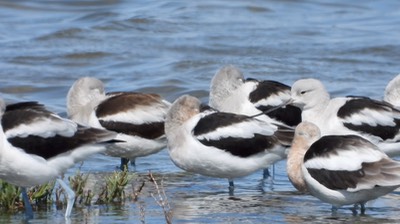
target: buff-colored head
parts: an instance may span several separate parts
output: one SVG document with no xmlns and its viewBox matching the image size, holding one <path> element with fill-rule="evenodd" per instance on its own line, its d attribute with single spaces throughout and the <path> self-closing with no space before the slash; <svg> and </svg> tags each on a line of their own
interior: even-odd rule
<svg viewBox="0 0 400 224">
<path fill-rule="evenodd" d="M 165 132 L 167 133 L 174 130 L 176 128 L 180 126 L 188 120 L 200 112 L 200 108 L 201 104 L 200 100 L 195 97 L 188 95 L 183 95 L 174 101 L 169 110 L 166 117 L 165 126 Z"/>
<path fill-rule="evenodd" d="M 302 122 L 296 127 L 295 131 L 295 135 L 294 140 L 303 141 L 307 147 L 307 150 L 310 145 L 321 137 L 321 133 L 320 130 L 317 125 L 314 124 L 310 122 L 308 122 L 304 121 L 306 122 Z"/>
</svg>

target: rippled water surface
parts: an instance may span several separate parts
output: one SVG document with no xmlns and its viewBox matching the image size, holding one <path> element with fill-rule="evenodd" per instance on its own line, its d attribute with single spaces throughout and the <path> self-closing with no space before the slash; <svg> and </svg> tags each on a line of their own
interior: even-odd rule
<svg viewBox="0 0 400 224">
<path fill-rule="evenodd" d="M 346 1 L 325 2 L 316 0 L 306 1 L 220 1 L 160 1 L 76 0 L 52 1 L 48 0 L 28 1 L 0 1 L 0 94 L 8 102 L 35 100 L 45 104 L 52 110 L 65 116 L 65 100 L 68 89 L 76 79 L 82 76 L 94 76 L 104 81 L 108 91 L 120 91 L 131 90 L 158 93 L 170 101 L 185 93 L 193 94 L 207 103 L 209 83 L 216 70 L 226 64 L 234 64 L 242 69 L 246 77 L 277 80 L 290 85 L 299 78 L 314 77 L 322 80 L 332 95 L 365 95 L 381 100 L 386 83 L 400 72 L 400 1 L 361 1 L 357 3 Z M 347 208 L 341 209 L 337 215 L 331 215 L 330 206 L 310 196 L 298 194 L 289 182 L 285 173 L 285 160 L 276 165 L 274 182 L 261 180 L 261 172 L 236 180 L 235 197 L 228 196 L 227 181 L 186 173 L 174 166 L 165 150 L 158 154 L 137 160 L 137 172 L 139 177 L 145 178 L 149 170 L 163 183 L 173 214 L 173 223 L 264 223 L 276 222 L 289 223 L 312 222 L 328 223 L 353 222 L 399 222 L 399 194 L 393 193 L 368 204 L 367 216 L 353 216 Z M 159 223 L 165 222 L 162 210 L 150 195 L 152 187 L 147 185 L 149 192 L 139 196 L 138 201 L 125 203 L 121 205 L 97 206 L 74 208 L 71 219 L 72 223 Z M 112 172 L 120 160 L 97 155 L 85 162 L 81 168 L 83 172 Z M 63 211 L 52 207 L 47 210 L 38 210 L 32 223 L 64 223 Z M 23 213 L 8 215 L 0 215 L 0 222 L 22 223 Z M 75 173 L 75 169 L 71 169 L 70 174 Z"/>
</svg>

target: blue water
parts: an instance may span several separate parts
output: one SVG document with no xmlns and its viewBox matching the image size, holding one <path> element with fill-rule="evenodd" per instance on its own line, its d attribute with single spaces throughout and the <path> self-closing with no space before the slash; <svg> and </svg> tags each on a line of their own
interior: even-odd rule
<svg viewBox="0 0 400 224">
<path fill-rule="evenodd" d="M 32 100 L 46 104 L 48 108 L 65 116 L 65 100 L 68 89 L 76 79 L 82 76 L 94 76 L 104 81 L 108 91 L 121 91 L 130 90 L 159 93 L 171 102 L 182 94 L 190 93 L 207 103 L 210 80 L 218 68 L 226 64 L 233 64 L 242 69 L 246 77 L 277 80 L 290 85 L 297 79 L 311 77 L 321 79 L 333 96 L 350 95 L 363 95 L 382 100 L 384 89 L 389 80 L 400 72 L 400 2 L 394 0 L 384 1 L 361 1 L 357 2 L 337 1 L 331 4 L 321 0 L 307 1 L 286 0 L 282 1 L 210 1 L 143 1 L 69 0 L 61 1 L 39 0 L 35 1 L 0 1 L 0 95 L 8 102 Z M 235 197 L 228 197 L 227 181 L 185 173 L 171 163 L 166 149 L 159 154 L 137 160 L 137 174 L 143 178 L 150 170 L 163 182 L 173 213 L 173 222 L 190 223 L 256 223 L 277 222 L 288 223 L 311 222 L 399 222 L 398 214 L 400 205 L 396 192 L 368 204 L 367 216 L 352 216 L 348 209 L 340 210 L 338 215 L 332 216 L 330 206 L 310 196 L 298 194 L 289 182 L 285 173 L 285 160 L 276 164 L 276 174 L 273 183 L 261 181 L 261 172 L 236 181 Z M 149 193 L 140 196 L 138 202 L 128 202 L 121 205 L 74 208 L 71 219 L 72 223 L 140 223 L 140 206 L 145 208 L 145 223 L 159 223 L 165 221 L 162 211 Z M 116 158 L 95 156 L 84 163 L 81 168 L 83 172 L 112 172 L 120 161 Z M 63 210 L 52 209 L 37 212 L 33 223 L 64 223 Z M 0 222 L 21 222 L 23 215 L 18 213 L 10 215 L 0 215 Z M 74 174 L 76 169 L 71 169 L 68 174 Z"/>
</svg>

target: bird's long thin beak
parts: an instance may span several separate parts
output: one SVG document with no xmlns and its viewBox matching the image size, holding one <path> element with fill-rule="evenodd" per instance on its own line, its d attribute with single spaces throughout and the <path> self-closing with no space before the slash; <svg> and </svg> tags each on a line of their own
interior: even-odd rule
<svg viewBox="0 0 400 224">
<path fill-rule="evenodd" d="M 281 108 L 290 104 L 293 102 L 293 99 L 289 99 L 289 100 L 283 103 L 273 107 L 258 114 L 252 116 L 250 117 L 255 117 L 265 114 L 267 114 Z"/>
</svg>

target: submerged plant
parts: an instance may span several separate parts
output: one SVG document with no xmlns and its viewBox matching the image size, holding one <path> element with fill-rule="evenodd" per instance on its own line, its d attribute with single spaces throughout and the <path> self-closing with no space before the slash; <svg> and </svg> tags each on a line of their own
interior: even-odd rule
<svg viewBox="0 0 400 224">
<path fill-rule="evenodd" d="M 142 191 L 145 185 L 145 182 L 147 181 L 142 181 L 142 182 L 136 190 L 134 187 L 132 183 L 132 189 L 133 189 L 132 193 L 131 198 L 132 201 L 137 202 L 140 194 L 141 194 Z"/>
<path fill-rule="evenodd" d="M 167 224 L 172 222 L 172 210 L 166 195 L 162 180 L 158 182 L 151 172 L 144 179 L 139 178 L 132 184 L 132 174 L 127 170 L 114 172 L 105 176 L 104 181 L 100 175 L 94 176 L 101 185 L 91 189 L 86 188 L 89 178 L 89 174 L 82 174 L 79 169 L 75 175 L 68 178 L 71 188 L 75 193 L 75 204 L 90 206 L 94 197 L 97 197 L 96 204 L 123 203 L 127 198 L 130 202 L 137 203 L 140 211 L 139 219 L 141 223 L 145 223 L 145 206 L 139 198 L 144 192 L 148 192 L 145 186 L 153 186 L 150 194 L 157 204 L 162 210 Z M 55 188 L 55 180 L 46 184 L 29 188 L 27 194 L 33 206 L 38 207 L 48 206 L 51 203 L 55 202 L 57 209 L 62 209 L 66 203 L 66 196 L 63 189 L 60 187 Z M 23 205 L 20 188 L 0 180 L 0 209 L 12 212 L 23 208 Z M 126 194 L 125 192 L 126 186 L 131 183 L 133 191 Z"/>
<path fill-rule="evenodd" d="M 91 190 L 89 190 L 85 192 L 84 189 L 86 185 L 89 175 L 90 174 L 82 174 L 79 169 L 78 169 L 75 175 L 76 176 L 71 176 L 68 178 L 71 188 L 75 193 L 75 203 L 87 205 L 91 205 L 91 201 L 94 195 L 93 194 Z"/>
<path fill-rule="evenodd" d="M 0 180 L 0 207 L 7 211 L 14 211 L 20 208 L 24 207 L 21 197 L 21 188 L 17 187 L 2 180 Z M 45 206 L 52 201 L 52 193 L 54 186 L 55 182 L 53 181 L 46 184 L 29 188 L 27 191 L 28 196 L 33 205 L 38 206 Z"/>
<path fill-rule="evenodd" d="M 123 171 L 115 171 L 110 177 L 106 177 L 106 186 L 105 186 L 100 194 L 96 203 L 98 204 L 102 204 L 112 202 L 122 202 L 125 198 L 125 190 L 124 190 L 130 179 L 128 174 L 129 174 L 128 170 L 126 169 Z"/>
<path fill-rule="evenodd" d="M 165 190 L 163 185 L 163 181 L 161 181 L 161 185 L 158 184 L 151 172 L 149 172 L 149 175 L 148 175 L 151 181 L 154 185 L 156 189 L 157 193 L 157 196 L 155 196 L 152 192 L 151 195 L 159 206 L 162 208 L 166 222 L 166 223 L 171 224 L 172 222 L 172 211 L 166 195 Z"/>
<path fill-rule="evenodd" d="M 36 206 L 47 206 L 48 203 L 52 203 L 52 193 L 55 185 L 55 181 L 51 181 L 47 183 L 42 185 L 36 186 L 30 188 L 27 193 L 30 200 L 32 203 L 33 201 Z"/>
<path fill-rule="evenodd" d="M 0 180 L 0 205 L 1 209 L 3 209 L 7 211 L 14 211 L 18 209 L 19 208 L 23 207 L 23 204 L 21 198 L 20 199 L 21 192 L 20 188 L 6 182 L 2 180 Z"/>
</svg>

